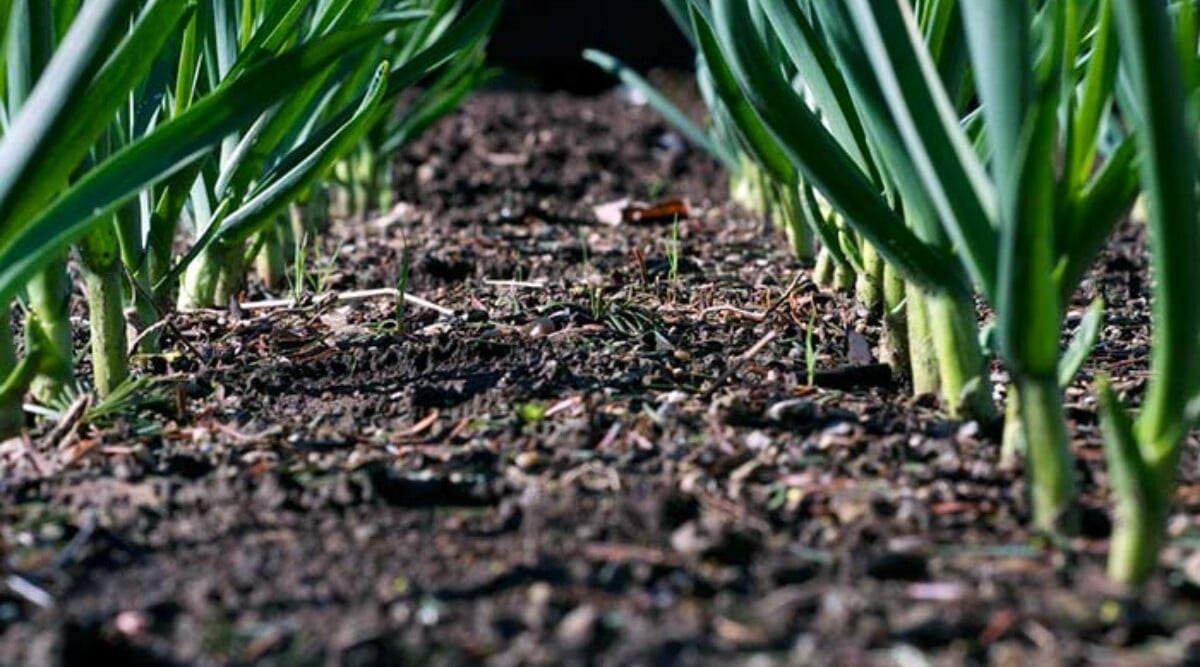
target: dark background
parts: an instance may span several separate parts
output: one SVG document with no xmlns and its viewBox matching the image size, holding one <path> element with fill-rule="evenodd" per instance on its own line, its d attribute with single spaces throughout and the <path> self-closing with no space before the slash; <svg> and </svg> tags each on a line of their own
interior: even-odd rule
<svg viewBox="0 0 1200 667">
<path fill-rule="evenodd" d="M 502 17 L 491 42 L 489 53 L 493 64 L 505 68 L 520 82 L 546 89 L 564 89 L 576 92 L 597 92 L 612 85 L 612 78 L 581 58 L 582 49 L 595 48 L 609 52 L 640 71 L 658 67 L 690 69 L 694 63 L 690 47 L 658 0 L 505 0 Z"/>
</svg>

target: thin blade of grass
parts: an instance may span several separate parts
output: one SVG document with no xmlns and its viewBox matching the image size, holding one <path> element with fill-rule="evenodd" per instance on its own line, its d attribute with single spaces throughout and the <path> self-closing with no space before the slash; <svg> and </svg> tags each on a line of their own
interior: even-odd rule
<svg viewBox="0 0 1200 667">
<path fill-rule="evenodd" d="M 995 228 L 996 214 L 995 197 L 983 168 L 958 122 L 953 106 L 924 47 L 906 3 L 895 0 L 837 0 L 814 5 L 827 24 L 842 22 L 855 27 L 865 53 L 872 65 L 909 153 L 951 239 L 964 259 L 967 269 L 980 290 L 991 300 L 996 296 L 998 245 Z"/>
<path fill-rule="evenodd" d="M 843 147 L 874 180 L 878 179 L 864 131 L 847 87 L 832 57 L 824 45 L 816 29 L 795 3 L 782 0 L 758 0 L 802 80 L 811 91 L 819 108 Z"/>
<path fill-rule="evenodd" d="M 0 239 L 21 221 L 13 221 L 12 212 L 29 188 L 30 180 L 44 168 L 43 160 L 48 148 L 65 129 L 72 117 L 72 111 L 90 83 L 90 76 L 103 60 L 102 47 L 113 30 L 118 29 L 119 21 L 127 8 L 128 0 L 99 0 L 88 4 L 52 59 L 13 121 L 9 132 L 0 144 Z"/>
<path fill-rule="evenodd" d="M 1033 68 L 1029 27 L 1029 8 L 1027 2 L 1007 0 L 973 0 L 960 5 L 968 37 L 968 49 L 971 56 L 975 86 L 982 104 L 982 112 L 985 116 L 992 159 L 992 170 L 1001 192 L 1012 191 L 1014 181 L 1019 178 L 1019 155 L 1026 114 L 1033 100 Z"/>
<path fill-rule="evenodd" d="M 385 23 L 373 23 L 318 39 L 258 65 L 193 106 L 182 115 L 161 125 L 153 132 L 116 153 L 88 173 L 73 187 L 27 224 L 15 229 L 0 229 L 0 301 L 12 298 L 23 283 L 47 261 L 60 253 L 87 230 L 92 221 L 102 217 L 144 188 L 182 169 L 207 154 L 210 148 L 231 132 L 242 127 L 295 88 L 295 84 L 322 71 L 356 45 L 386 33 L 392 26 Z"/>
<path fill-rule="evenodd" d="M 1094 349 L 1103 326 L 1105 308 L 1103 299 L 1099 297 L 1093 300 L 1078 327 L 1059 363 L 1058 373 L 1059 385 L 1065 389 L 1075 378 Z"/>
<path fill-rule="evenodd" d="M 247 240 L 267 223 L 272 222 L 278 212 L 327 171 L 333 162 L 361 140 L 369 126 L 369 114 L 380 105 L 386 91 L 385 83 L 388 65 L 385 61 L 378 71 L 360 105 L 344 124 L 325 128 L 305 144 L 296 149 L 292 158 L 284 161 L 275 171 L 263 177 L 264 186 L 224 220 L 213 241 L 218 244 L 231 245 Z"/>
<path fill-rule="evenodd" d="M 846 152 L 773 65 L 769 54 L 752 27 L 747 6 L 737 0 L 717 0 L 714 4 L 715 33 L 731 70 L 736 74 L 744 92 L 800 171 L 841 212 L 856 231 L 873 244 L 882 256 L 908 279 L 932 290 L 965 291 L 966 287 L 953 269 L 953 262 L 942 253 L 924 244 L 908 230 Z"/>
<path fill-rule="evenodd" d="M 736 156 L 730 154 L 721 146 L 712 140 L 706 132 L 695 124 L 682 110 L 667 98 L 648 81 L 615 57 L 596 49 L 588 49 L 583 52 L 583 58 L 615 77 L 627 86 L 643 95 L 649 105 L 665 118 L 668 122 L 691 141 L 722 163 L 729 171 L 736 172 L 741 168 Z"/>
<path fill-rule="evenodd" d="M 1164 3 L 1144 0 L 1112 0 L 1124 64 L 1132 94 L 1130 112 L 1141 146 L 1140 172 L 1148 204 L 1148 225 L 1155 278 L 1153 288 L 1153 324 L 1156 337 L 1151 356 L 1151 382 L 1137 426 L 1140 441 L 1163 451 L 1153 452 L 1156 457 L 1166 456 L 1182 436 L 1187 424 L 1180 418 L 1199 383 L 1197 334 L 1200 330 L 1200 302 L 1195 297 L 1195 288 L 1200 282 L 1200 230 L 1196 190 L 1197 172 L 1195 151 L 1180 148 L 1194 146 L 1193 127 L 1187 115 L 1182 69 L 1175 48 L 1166 36 L 1173 33 Z"/>
<path fill-rule="evenodd" d="M 154 0 L 145 7 L 130 31 L 96 74 L 91 83 L 75 104 L 77 109 L 86 109 L 87 113 L 72 113 L 71 122 L 64 123 L 43 146 L 33 168 L 26 170 L 21 180 L 14 186 L 19 193 L 8 212 L 14 224 L 19 224 L 56 195 L 87 156 L 98 138 L 108 129 L 111 119 L 122 106 L 128 103 L 129 92 L 143 80 L 151 68 L 157 55 L 165 46 L 195 3 L 172 0 Z"/>
<path fill-rule="evenodd" d="M 693 33 L 696 39 L 702 62 L 711 79 L 714 89 L 747 151 L 774 179 L 781 183 L 794 184 L 798 181 L 796 170 L 787 156 L 781 151 L 775 138 L 743 94 L 734 75 L 729 69 L 709 25 L 699 13 L 691 17 L 694 23 Z"/>
</svg>

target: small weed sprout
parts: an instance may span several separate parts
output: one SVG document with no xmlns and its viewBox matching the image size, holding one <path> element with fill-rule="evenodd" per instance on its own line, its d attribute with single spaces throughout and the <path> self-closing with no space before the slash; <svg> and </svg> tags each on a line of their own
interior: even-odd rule
<svg viewBox="0 0 1200 667">
<path fill-rule="evenodd" d="M 531 425 L 539 423 L 546 419 L 548 410 L 547 406 L 535 403 L 520 403 L 515 406 L 515 414 L 522 423 Z"/>
<path fill-rule="evenodd" d="M 595 284 L 589 284 L 587 288 L 589 301 L 589 309 L 593 320 L 598 322 L 604 319 L 608 313 L 609 309 L 608 303 L 604 300 L 600 286 Z"/>
<path fill-rule="evenodd" d="M 321 246 L 319 242 L 314 242 L 312 248 L 314 269 L 311 278 L 313 293 L 320 295 L 326 292 L 331 278 L 336 268 L 336 260 L 341 254 L 345 241 L 343 240 L 331 254 L 326 255 L 321 252 Z"/>
<path fill-rule="evenodd" d="M 677 282 L 679 275 L 681 248 L 680 233 L 680 224 L 679 217 L 675 216 L 672 224 L 671 237 L 669 241 L 666 245 L 668 265 L 669 269 L 668 277 L 671 282 Z"/>
<path fill-rule="evenodd" d="M 815 317 L 810 316 L 809 324 L 806 328 L 805 337 L 805 357 L 807 380 L 808 386 L 813 386 L 815 378 L 817 360 L 814 345 L 813 332 L 815 325 Z"/>
<path fill-rule="evenodd" d="M 508 290 L 508 300 L 514 315 L 521 315 L 524 311 L 519 295 L 519 290 L 515 285 Z M 512 281 L 515 283 L 520 283 L 524 281 L 524 274 L 523 269 L 519 264 L 514 268 Z"/>
<path fill-rule="evenodd" d="M 304 296 L 306 286 L 310 288 L 314 294 L 324 294 L 336 267 L 336 259 L 341 253 L 344 240 L 332 254 L 327 256 L 322 254 L 320 244 L 306 230 L 295 247 L 293 261 L 293 274 L 290 280 L 293 298 L 298 301 Z"/>
<path fill-rule="evenodd" d="M 293 298 L 298 301 L 303 295 L 306 282 L 309 247 L 312 240 L 308 230 L 305 230 L 303 234 L 294 247 L 294 253 L 292 287 Z"/>
<path fill-rule="evenodd" d="M 411 254 L 406 243 L 402 249 L 400 269 L 396 284 L 397 293 L 395 307 L 395 316 L 396 330 L 402 335 L 406 334 L 405 321 L 407 306 L 406 294 L 410 278 L 411 268 Z"/>
</svg>

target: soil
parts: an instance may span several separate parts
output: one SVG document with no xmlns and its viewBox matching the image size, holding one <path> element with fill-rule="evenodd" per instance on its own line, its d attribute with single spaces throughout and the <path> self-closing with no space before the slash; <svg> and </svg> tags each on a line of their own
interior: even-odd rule
<svg viewBox="0 0 1200 667">
<path fill-rule="evenodd" d="M 870 356 L 879 325 L 847 295 L 819 289 L 786 250 L 782 236 L 728 203 L 726 175 L 656 118 L 615 91 L 596 98 L 493 91 L 479 96 L 405 152 L 397 172 L 397 210 L 381 219 L 335 225 L 310 264 L 309 286 L 345 297 L 264 305 L 273 294 L 253 285 L 237 309 L 176 315 L 163 335 L 168 354 L 140 359 L 149 381 L 114 409 L 72 429 L 42 425 L 0 449 L 0 502 L 7 584 L 0 596 L 0 664 L 674 665 L 1177 664 L 1200 661 L 1200 473 L 1189 449 L 1161 573 L 1136 603 L 1104 582 L 1103 560 L 1111 525 L 1108 490 L 1089 382 L 1103 370 L 1133 399 L 1145 378 L 1148 313 L 1142 230 L 1124 227 L 1083 290 L 1071 324 L 1095 294 L 1109 303 L 1102 343 L 1068 398 L 1084 506 L 1083 535 L 1057 544 L 1031 532 L 1021 471 L 1000 467 L 997 424 L 948 422 L 930 397 L 915 398 Z M 654 202 L 686 196 L 694 214 L 680 221 L 599 223 L 592 207 L 626 197 Z M 450 313 L 354 293 L 399 285 Z"/>
</svg>

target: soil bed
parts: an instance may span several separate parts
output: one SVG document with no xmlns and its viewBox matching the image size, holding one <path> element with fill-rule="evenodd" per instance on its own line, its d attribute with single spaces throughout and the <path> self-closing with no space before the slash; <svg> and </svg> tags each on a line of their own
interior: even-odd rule
<svg viewBox="0 0 1200 667">
<path fill-rule="evenodd" d="M 647 110 L 613 93 L 597 98 L 499 92 L 481 95 L 406 153 L 398 173 L 400 209 L 384 219 L 335 227 L 309 279 L 341 295 L 398 285 L 406 249 L 412 259 L 407 289 L 453 314 L 409 304 L 401 313 L 387 296 L 179 315 L 165 335 L 171 354 L 145 361 L 150 370 L 179 378 L 148 390 L 160 403 L 64 434 L 41 430 L 0 450 L 3 547 L 11 577 L 0 599 L 0 664 L 342 664 L 487 665 L 916 664 L 923 653 L 936 664 L 1173 664 L 1200 660 L 1200 484 L 1194 446 L 1185 457 L 1172 545 L 1142 605 L 1123 604 L 1102 576 L 1110 524 L 1107 484 L 1088 380 L 1103 369 L 1135 397 L 1145 374 L 1148 314 L 1142 237 L 1131 225 L 1107 252 L 1076 305 L 1102 294 L 1109 305 L 1103 342 L 1068 399 L 1085 500 L 1083 537 L 1051 546 L 1028 531 L 1026 493 L 1019 471 L 998 469 L 997 426 L 947 423 L 931 400 L 913 399 L 869 358 L 878 325 L 846 296 L 817 289 L 784 249 L 783 239 L 727 204 L 725 177 Z M 681 222 L 599 224 L 591 207 L 625 197 L 651 201 L 687 196 L 697 214 Z M 276 297 L 252 286 L 249 302 Z"/>
</svg>

